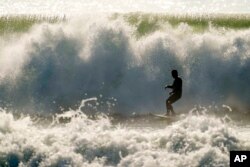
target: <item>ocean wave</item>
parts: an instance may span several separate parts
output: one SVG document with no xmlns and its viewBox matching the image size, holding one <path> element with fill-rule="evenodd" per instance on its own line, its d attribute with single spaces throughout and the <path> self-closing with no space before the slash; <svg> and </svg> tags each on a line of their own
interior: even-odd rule
<svg viewBox="0 0 250 167">
<path fill-rule="evenodd" d="M 186 24 L 182 24 L 177 27 L 166 26 L 163 30 L 158 30 L 138 39 L 134 31 L 134 27 L 129 24 L 122 19 L 111 20 L 105 16 L 91 20 L 87 18 L 75 19 L 69 22 L 54 24 L 45 23 L 36 25 L 29 31 L 21 35 L 14 35 L 1 41 L 0 74 L 1 78 L 0 89 L 1 93 L 0 97 L 2 106 L 15 108 L 19 111 L 33 112 L 41 110 L 52 112 L 58 112 L 61 107 L 66 108 L 73 107 L 80 103 L 81 99 L 100 96 L 100 106 L 113 106 L 114 110 L 124 113 L 161 111 L 165 110 L 164 101 L 166 97 L 163 87 L 166 83 L 171 84 L 172 80 L 170 73 L 172 69 L 177 69 L 184 80 L 183 97 L 178 106 L 190 109 L 194 104 L 221 104 L 225 104 L 242 108 L 248 107 L 248 101 L 250 93 L 248 87 L 249 79 L 249 59 L 250 33 L 249 29 L 243 30 L 224 30 L 212 28 L 202 33 L 196 33 Z"/>
</svg>

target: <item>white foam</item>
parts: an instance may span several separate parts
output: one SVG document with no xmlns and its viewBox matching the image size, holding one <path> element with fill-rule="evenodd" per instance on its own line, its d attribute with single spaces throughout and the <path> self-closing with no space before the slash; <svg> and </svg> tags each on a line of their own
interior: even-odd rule
<svg viewBox="0 0 250 167">
<path fill-rule="evenodd" d="M 239 135 L 238 129 L 222 122 L 218 119 L 206 115 L 200 116 L 195 116 L 191 115 L 165 128 L 137 128 L 112 125 L 107 117 L 100 117 L 96 120 L 89 120 L 83 113 L 72 117 L 70 122 L 61 124 L 55 124 L 52 126 L 44 126 L 37 124 L 33 124 L 29 117 L 14 119 L 12 114 L 1 111 L 0 116 L 1 122 L 10 122 L 8 125 L 4 124 L 0 124 L 0 164 L 18 163 L 22 166 L 30 166 L 35 163 L 41 166 L 53 166 L 57 165 L 62 166 L 117 166 L 121 167 L 130 166 L 206 166 L 229 166 L 229 151 L 236 149 L 249 149 L 250 143 L 243 134 Z"/>
</svg>

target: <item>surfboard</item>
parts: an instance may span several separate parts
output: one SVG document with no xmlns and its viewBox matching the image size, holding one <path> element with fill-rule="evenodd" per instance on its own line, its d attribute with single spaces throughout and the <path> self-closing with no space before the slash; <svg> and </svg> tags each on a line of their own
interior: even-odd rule
<svg viewBox="0 0 250 167">
<path fill-rule="evenodd" d="M 171 119 L 175 117 L 176 116 L 170 116 L 157 114 L 151 114 L 155 117 L 156 117 L 164 119 Z"/>
</svg>

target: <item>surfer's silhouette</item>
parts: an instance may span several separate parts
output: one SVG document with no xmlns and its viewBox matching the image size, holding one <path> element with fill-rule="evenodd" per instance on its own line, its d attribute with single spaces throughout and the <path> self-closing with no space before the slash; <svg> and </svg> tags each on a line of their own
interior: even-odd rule
<svg viewBox="0 0 250 167">
<path fill-rule="evenodd" d="M 178 75 L 178 71 L 176 70 L 172 70 L 172 76 L 174 79 L 174 81 L 172 85 L 169 85 L 165 86 L 165 89 L 168 88 L 172 89 L 174 91 L 170 92 L 170 96 L 169 97 L 166 101 L 166 105 L 167 111 L 166 115 L 170 115 L 171 112 L 173 116 L 174 114 L 175 116 L 175 112 L 174 112 L 172 104 L 181 98 L 182 94 L 182 80 Z"/>
</svg>

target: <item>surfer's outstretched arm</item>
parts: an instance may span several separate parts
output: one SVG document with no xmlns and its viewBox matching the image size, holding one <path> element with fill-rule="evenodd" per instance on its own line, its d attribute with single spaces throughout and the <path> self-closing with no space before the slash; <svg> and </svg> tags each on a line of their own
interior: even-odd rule
<svg viewBox="0 0 250 167">
<path fill-rule="evenodd" d="M 167 85 L 166 84 L 165 89 L 169 88 L 171 89 L 175 88 L 171 85 Z M 173 91 L 168 94 L 170 95 L 174 94 L 173 93 Z"/>
<path fill-rule="evenodd" d="M 166 84 L 165 89 L 168 88 L 174 89 L 173 88 L 173 86 L 171 85 L 167 85 Z"/>
</svg>

